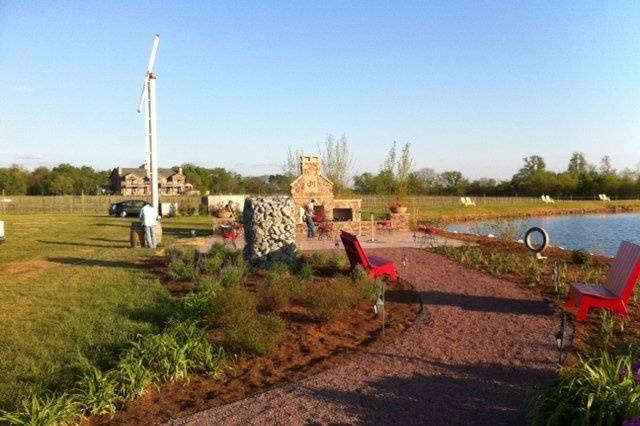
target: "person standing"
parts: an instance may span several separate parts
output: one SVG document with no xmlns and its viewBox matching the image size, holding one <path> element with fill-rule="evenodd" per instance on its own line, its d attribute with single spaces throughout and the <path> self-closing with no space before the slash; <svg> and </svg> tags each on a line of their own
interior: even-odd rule
<svg viewBox="0 0 640 426">
<path fill-rule="evenodd" d="M 144 228 L 145 239 L 145 243 L 146 247 L 155 249 L 157 244 L 156 243 L 155 228 L 157 224 L 157 213 L 151 205 L 147 203 L 141 210 L 140 215 L 140 220 L 141 224 Z"/>
<path fill-rule="evenodd" d="M 315 198 L 312 198 L 310 202 L 306 205 L 306 219 L 308 230 L 308 238 L 316 237 L 315 224 L 313 219 L 315 208 L 317 202 Z"/>
</svg>

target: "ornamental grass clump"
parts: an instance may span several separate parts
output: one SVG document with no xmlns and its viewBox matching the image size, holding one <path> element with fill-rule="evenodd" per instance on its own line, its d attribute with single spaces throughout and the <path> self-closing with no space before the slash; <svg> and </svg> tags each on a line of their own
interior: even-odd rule
<svg viewBox="0 0 640 426">
<path fill-rule="evenodd" d="M 276 278 L 270 277 L 267 282 L 259 285 L 257 289 L 257 295 L 260 309 L 264 311 L 274 311 L 280 309 L 288 304 L 293 294 L 295 293 L 293 286 L 296 280 L 287 276 L 274 277 Z"/>
<path fill-rule="evenodd" d="M 222 285 L 225 289 L 229 289 L 237 286 L 243 283 L 245 278 L 246 272 L 246 267 L 242 265 L 228 264 L 221 270 L 220 275 L 220 281 Z"/>
<path fill-rule="evenodd" d="M 211 326 L 220 328 L 224 335 L 223 342 L 224 346 L 233 352 L 262 356 L 273 352 L 281 341 L 285 325 L 283 320 L 275 315 L 261 315 L 258 311 L 258 300 L 255 294 L 241 287 L 237 287 L 222 292 L 215 297 L 210 307 L 208 316 Z"/>
<path fill-rule="evenodd" d="M 333 257 L 331 262 L 333 267 L 339 270 L 346 268 L 349 263 L 348 259 L 343 255 L 335 255 L 337 256 Z"/>
<path fill-rule="evenodd" d="M 562 368 L 553 386 L 535 392 L 530 415 L 533 424 L 561 425 L 570 424 L 618 425 L 626 420 L 640 415 L 640 361 L 630 354 L 612 355 L 605 350 L 590 358 L 580 358 L 575 366 Z"/>
<path fill-rule="evenodd" d="M 170 321 L 187 321 L 198 322 L 202 321 L 207 312 L 213 296 L 218 292 L 222 291 L 223 287 L 218 279 L 207 278 L 200 281 L 195 288 L 195 289 L 183 297 L 174 314 Z"/>
<path fill-rule="evenodd" d="M 78 394 L 78 401 L 84 410 L 86 415 L 99 415 L 115 412 L 119 404 L 123 399 L 118 391 L 119 387 L 117 378 L 114 371 L 105 373 L 91 365 L 88 370 L 77 383 L 76 393 Z"/>
<path fill-rule="evenodd" d="M 26 399 L 18 409 L 14 411 L 0 411 L 0 423 L 6 423 L 14 425 L 65 425 L 78 423 L 81 419 L 81 408 L 80 404 L 67 394 L 57 395 L 50 394 L 45 396 L 33 396 L 29 399 Z"/>
<path fill-rule="evenodd" d="M 168 274 L 172 280 L 181 281 L 185 281 L 194 280 L 199 274 L 199 269 L 197 252 L 193 251 L 194 252 L 181 253 L 176 257 L 172 257 L 170 261 Z"/>
<path fill-rule="evenodd" d="M 291 273 L 290 267 L 287 263 L 283 262 L 274 262 L 269 268 L 267 272 L 268 279 L 272 280 L 277 279 L 284 277 L 288 277 Z"/>
<path fill-rule="evenodd" d="M 315 265 L 319 266 L 323 266 L 327 263 L 328 257 L 325 253 L 319 252 L 314 252 L 312 256 L 312 263 Z"/>
<path fill-rule="evenodd" d="M 327 285 L 317 286 L 309 286 L 303 301 L 304 305 L 308 307 L 314 318 L 322 322 L 330 322 L 341 318 L 353 308 L 365 301 L 373 301 L 377 299 L 379 292 L 379 287 L 375 281 L 368 278 L 353 280 L 347 277 L 333 278 Z"/>
</svg>

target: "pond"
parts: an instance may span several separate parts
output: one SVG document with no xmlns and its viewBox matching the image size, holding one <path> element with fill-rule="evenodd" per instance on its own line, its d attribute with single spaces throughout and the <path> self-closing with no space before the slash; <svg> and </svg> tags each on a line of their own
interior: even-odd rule
<svg viewBox="0 0 640 426">
<path fill-rule="evenodd" d="M 460 232 L 498 235 L 503 234 L 522 240 L 527 229 L 533 226 L 538 226 L 544 228 L 550 236 L 550 244 L 572 250 L 579 249 L 585 249 L 591 252 L 614 256 L 621 241 L 627 240 L 640 245 L 640 214 L 636 213 L 623 214 L 572 215 L 562 216 L 554 216 L 520 219 L 506 219 L 459 223 L 446 226 L 447 230 Z"/>
</svg>

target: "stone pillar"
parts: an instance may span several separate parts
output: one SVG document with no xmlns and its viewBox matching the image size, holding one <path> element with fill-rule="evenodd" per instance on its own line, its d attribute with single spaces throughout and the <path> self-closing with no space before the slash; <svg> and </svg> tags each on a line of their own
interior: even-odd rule
<svg viewBox="0 0 640 426">
<path fill-rule="evenodd" d="M 296 206 L 292 197 L 250 197 L 245 200 L 243 215 L 245 234 L 244 258 L 249 264 L 255 267 L 266 268 L 275 262 L 283 262 L 291 264 L 296 260 L 297 250 L 295 242 Z"/>
</svg>

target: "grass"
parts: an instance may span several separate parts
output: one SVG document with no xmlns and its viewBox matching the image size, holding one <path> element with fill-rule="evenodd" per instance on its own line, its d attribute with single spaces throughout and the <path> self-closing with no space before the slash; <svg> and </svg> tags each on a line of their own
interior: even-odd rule
<svg viewBox="0 0 640 426">
<path fill-rule="evenodd" d="M 0 338 L 0 408 L 15 410 L 26 396 L 41 395 L 40 403 L 47 403 L 46 392 L 65 392 L 90 371 L 89 365 L 105 370 L 115 365 L 122 350 L 138 335 L 149 335 L 158 332 L 174 309 L 169 293 L 157 280 L 140 267 L 140 261 L 154 253 L 146 249 L 130 250 L 128 246 L 130 220 L 88 215 L 57 214 L 53 215 L 3 215 L 8 240 L 0 249 L 0 322 L 3 328 Z M 208 231 L 208 217 L 167 219 L 163 221 L 165 244 L 189 234 L 189 229 L 196 229 L 201 235 Z"/>
<path fill-rule="evenodd" d="M 475 219 L 506 218 L 551 215 L 573 213 L 577 214 L 588 213 L 597 213 L 629 211 L 640 211 L 640 200 L 629 200 L 606 202 L 591 200 L 569 201 L 560 200 L 553 204 L 545 204 L 540 200 L 534 199 L 501 198 L 491 197 L 485 204 L 482 197 L 474 197 L 478 205 L 474 207 L 466 207 L 459 203 L 457 196 L 447 202 L 436 197 L 418 198 L 409 197 L 407 201 L 408 211 L 417 220 L 435 221 L 436 223 Z M 363 220 L 369 220 L 371 212 L 378 218 L 382 218 L 389 212 L 387 203 L 377 202 L 373 204 L 363 203 Z"/>
</svg>

